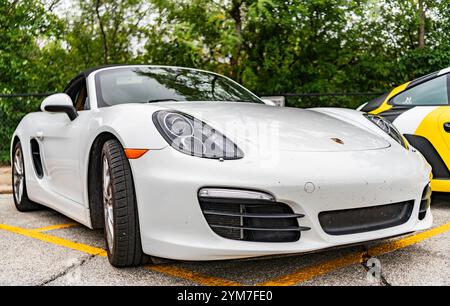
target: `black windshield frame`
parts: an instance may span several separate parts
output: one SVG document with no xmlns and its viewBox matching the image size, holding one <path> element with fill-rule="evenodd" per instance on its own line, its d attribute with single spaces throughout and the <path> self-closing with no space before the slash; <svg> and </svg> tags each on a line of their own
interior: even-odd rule
<svg viewBox="0 0 450 306">
<path fill-rule="evenodd" d="M 152 100 L 163 100 L 167 99 L 167 103 L 176 101 L 185 102 L 243 102 L 264 104 L 264 102 L 250 91 L 236 82 L 226 77 L 214 73 L 201 70 L 177 67 L 157 66 L 124 66 L 111 69 L 100 70 L 95 75 L 95 80 L 97 103 L 99 108 L 122 104 L 137 103 L 157 103 Z M 111 90 L 116 90 L 118 85 L 116 80 L 116 85 L 107 83 L 101 78 L 121 74 L 122 71 L 124 76 L 131 74 L 138 78 L 144 76 L 143 80 L 155 83 L 154 89 L 156 93 L 151 93 L 145 92 L 146 97 L 138 97 L 126 98 L 122 97 L 122 102 L 120 97 L 106 91 L 102 85 L 110 86 Z M 133 90 L 127 89 L 120 92 L 130 96 L 136 94 Z M 221 84 L 220 91 L 216 92 L 215 86 L 220 82 Z M 199 79 L 203 78 L 203 82 L 195 83 L 195 78 Z M 138 89 L 151 90 L 149 85 Z M 223 89 L 228 86 L 229 91 Z M 157 94 L 164 92 L 162 96 Z M 202 89 L 197 86 L 205 87 Z"/>
</svg>

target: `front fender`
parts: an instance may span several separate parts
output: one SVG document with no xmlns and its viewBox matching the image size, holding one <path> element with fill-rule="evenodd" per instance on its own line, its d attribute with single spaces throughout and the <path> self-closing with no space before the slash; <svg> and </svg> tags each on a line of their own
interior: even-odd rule
<svg viewBox="0 0 450 306">
<path fill-rule="evenodd" d="M 92 119 L 89 127 L 91 136 L 90 143 L 92 144 L 96 137 L 102 133 L 107 132 L 113 134 L 121 142 L 124 147 L 133 148 L 143 148 L 153 150 L 159 150 L 165 148 L 168 144 L 159 133 L 153 123 L 152 116 L 154 112 L 163 108 L 158 106 L 148 105 L 126 104 L 128 105 L 119 105 L 112 107 L 94 110 L 95 114 Z"/>
<path fill-rule="evenodd" d="M 33 127 L 37 124 L 38 120 L 37 115 L 39 113 L 30 113 L 25 115 L 19 123 L 16 128 L 11 137 L 10 144 L 10 161 L 12 166 L 13 158 L 13 153 L 15 140 L 16 138 L 20 140 L 22 144 L 22 149 L 25 151 L 24 154 L 28 154 L 26 142 L 30 140 L 31 136 L 31 131 L 33 131 Z"/>
<path fill-rule="evenodd" d="M 92 110 L 92 117 L 89 121 L 88 132 L 82 143 L 82 147 L 80 159 L 81 161 L 81 173 L 83 174 L 85 187 L 85 202 L 87 207 L 89 206 L 88 193 L 88 182 L 90 153 L 96 140 L 101 135 L 106 133 L 114 136 L 121 144 L 125 148 L 156 150 L 161 150 L 167 147 L 167 143 L 157 130 L 152 120 L 152 116 L 154 112 L 164 108 L 159 106 L 127 104 L 125 105 L 119 105 L 111 107 Z"/>
</svg>

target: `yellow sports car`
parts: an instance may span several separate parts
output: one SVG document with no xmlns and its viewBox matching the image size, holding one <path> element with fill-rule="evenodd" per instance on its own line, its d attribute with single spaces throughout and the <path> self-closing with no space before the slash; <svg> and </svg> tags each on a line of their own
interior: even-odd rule
<svg viewBox="0 0 450 306">
<path fill-rule="evenodd" d="M 431 182 L 432 190 L 436 192 L 450 192 L 450 86 L 450 67 L 404 84 L 381 96 L 359 107 L 359 110 L 375 115 L 379 115 L 391 122 L 401 132 L 411 145 L 421 152 L 433 168 L 433 178 Z"/>
</svg>

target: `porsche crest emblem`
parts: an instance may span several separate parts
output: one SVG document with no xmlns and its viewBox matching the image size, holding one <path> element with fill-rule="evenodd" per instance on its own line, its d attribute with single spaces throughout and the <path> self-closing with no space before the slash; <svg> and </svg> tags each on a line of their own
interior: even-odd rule
<svg viewBox="0 0 450 306">
<path fill-rule="evenodd" d="M 338 144 L 344 145 L 344 141 L 338 138 L 331 138 L 331 140 Z"/>
</svg>

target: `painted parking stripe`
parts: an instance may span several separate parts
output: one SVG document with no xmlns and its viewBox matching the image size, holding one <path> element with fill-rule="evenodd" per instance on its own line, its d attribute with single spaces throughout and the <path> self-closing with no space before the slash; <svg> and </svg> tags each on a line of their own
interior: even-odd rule
<svg viewBox="0 0 450 306">
<path fill-rule="evenodd" d="M 326 262 L 311 266 L 283 276 L 258 284 L 264 286 L 285 286 L 294 285 L 347 266 L 364 262 L 367 256 L 377 256 L 400 249 L 407 247 L 446 232 L 450 230 L 450 223 L 407 237 L 375 246 L 369 249 L 367 253 L 363 252 L 358 252 Z M 102 249 L 64 239 L 32 230 L 25 229 L 4 224 L 0 224 L 0 230 L 4 230 L 50 243 L 79 251 L 97 256 L 106 256 L 106 251 Z M 210 276 L 169 265 L 156 265 L 145 267 L 149 270 L 166 274 L 191 281 L 202 285 L 217 286 L 238 286 L 243 284 L 216 277 Z"/>
<path fill-rule="evenodd" d="M 450 231 L 450 222 L 441 226 L 413 235 L 397 240 L 378 245 L 373 247 L 368 250 L 368 255 L 373 257 L 377 256 L 397 250 L 407 247 L 440 234 Z"/>
<path fill-rule="evenodd" d="M 291 286 L 311 279 L 316 277 L 350 265 L 363 263 L 367 258 L 367 256 L 378 256 L 407 247 L 448 231 L 450 231 L 450 223 L 410 236 L 390 242 L 380 244 L 369 249 L 368 252 L 358 252 L 336 259 L 298 270 L 294 272 L 259 284 L 261 286 Z"/>
<path fill-rule="evenodd" d="M 105 250 L 87 245 L 75 242 L 58 237 L 35 231 L 36 230 L 31 230 L 4 224 L 0 224 L 0 230 L 3 230 L 32 238 L 52 244 L 61 246 L 89 254 L 97 256 L 103 256 L 103 257 L 107 255 Z"/>
<path fill-rule="evenodd" d="M 33 229 L 33 231 L 38 232 L 45 232 L 55 230 L 68 228 L 73 227 L 79 225 L 76 223 L 67 223 L 65 224 L 60 224 L 43 227 L 39 228 Z"/>
<path fill-rule="evenodd" d="M 192 281 L 198 284 L 208 286 L 243 286 L 242 284 L 221 278 L 206 275 L 201 273 L 195 272 L 178 267 L 169 265 L 157 265 L 153 266 L 146 266 L 146 269 L 166 274 L 180 278 Z"/>
<path fill-rule="evenodd" d="M 39 231 L 61 228 L 66 228 L 61 225 L 52 226 L 36 229 L 26 229 L 4 224 L 0 224 L 0 230 L 6 231 L 32 238 L 49 243 L 97 256 L 104 257 L 108 255 L 104 249 L 98 248 L 68 240 L 58 237 L 42 233 Z M 184 279 L 203 285 L 210 286 L 242 286 L 241 284 L 224 279 L 210 276 L 169 265 L 156 265 L 154 266 L 147 266 L 146 269 Z"/>
<path fill-rule="evenodd" d="M 337 269 L 363 262 L 364 252 L 358 252 L 352 254 L 329 261 L 298 270 L 290 274 L 284 275 L 280 277 L 258 284 L 260 286 L 291 286 L 331 272 Z"/>
</svg>

